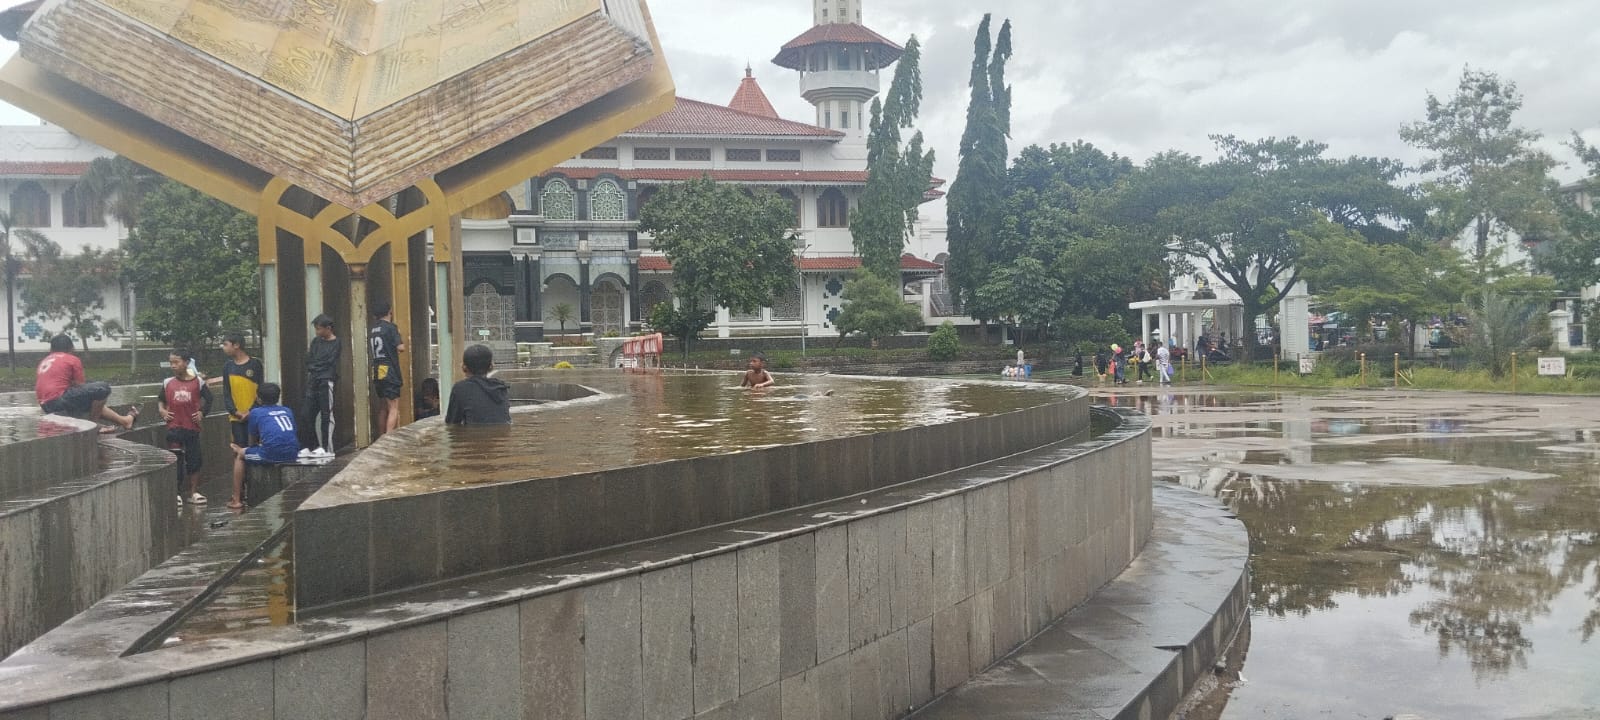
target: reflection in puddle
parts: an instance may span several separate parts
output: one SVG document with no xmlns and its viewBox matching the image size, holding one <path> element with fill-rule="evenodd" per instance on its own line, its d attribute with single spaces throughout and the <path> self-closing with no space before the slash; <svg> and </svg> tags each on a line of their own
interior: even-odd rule
<svg viewBox="0 0 1600 720">
<path fill-rule="evenodd" d="M 1537 718 L 1600 717 L 1600 546 L 1600 444 L 1591 428 L 1600 427 L 1600 400 L 1458 395 L 1200 393 L 1121 394 L 1115 399 L 1155 416 L 1155 474 L 1227 500 L 1247 526 L 1251 540 L 1253 627 L 1243 674 L 1221 716 L 1225 718 L 1339 717 L 1381 718 L 1408 711 L 1429 718 Z"/>
</svg>

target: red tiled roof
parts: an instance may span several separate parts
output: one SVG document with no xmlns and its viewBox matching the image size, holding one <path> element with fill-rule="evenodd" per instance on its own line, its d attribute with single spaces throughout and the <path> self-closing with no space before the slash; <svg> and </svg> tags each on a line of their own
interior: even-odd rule
<svg viewBox="0 0 1600 720">
<path fill-rule="evenodd" d="M 729 108 L 744 113 L 776 119 L 780 119 L 778 114 L 752 74 L 751 68 L 747 67 L 745 76 L 741 81 L 733 97 L 728 104 Z"/>
<path fill-rule="evenodd" d="M 574 167 L 559 166 L 552 171 L 573 179 L 592 179 L 605 175 L 615 176 L 624 180 L 678 182 L 696 179 L 706 174 L 718 182 L 740 182 L 760 184 L 812 183 L 821 184 L 865 184 L 867 177 L 866 170 L 811 171 L 803 170 L 749 170 L 735 169 L 725 170 L 682 168 L 635 168 L 629 169 Z"/>
<path fill-rule="evenodd" d="M 0 175 L 47 176 L 78 176 L 84 174 L 91 164 L 87 162 L 34 161 L 0 161 Z"/>
<path fill-rule="evenodd" d="M 674 108 L 630 130 L 626 134 L 668 134 L 726 136 L 797 136 L 833 139 L 843 137 L 842 132 L 779 118 L 774 114 L 768 116 L 705 102 L 679 97 Z"/>
<path fill-rule="evenodd" d="M 868 69 L 880 69 L 894 63 L 903 53 L 902 47 L 864 26 L 854 23 L 827 23 L 816 25 L 785 44 L 771 62 L 790 69 L 800 70 L 804 69 L 802 49 L 818 45 L 835 44 L 868 45 Z"/>
<path fill-rule="evenodd" d="M 834 256 L 832 257 L 801 257 L 798 263 L 801 270 L 810 271 L 853 270 L 862 267 L 861 257 L 853 256 Z M 937 272 L 942 270 L 942 265 L 906 254 L 901 257 L 901 267 L 902 271 L 923 272 Z M 665 272 L 671 270 L 671 265 L 664 256 L 646 255 L 639 258 L 638 267 L 641 272 Z"/>
</svg>

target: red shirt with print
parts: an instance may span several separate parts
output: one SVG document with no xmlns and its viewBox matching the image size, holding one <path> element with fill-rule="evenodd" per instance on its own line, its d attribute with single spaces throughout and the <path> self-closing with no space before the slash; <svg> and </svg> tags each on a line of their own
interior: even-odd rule
<svg viewBox="0 0 1600 720">
<path fill-rule="evenodd" d="M 69 387 L 85 383 L 86 379 L 81 360 L 73 354 L 65 352 L 52 352 L 41 361 L 37 368 L 36 385 L 35 389 L 37 402 L 42 405 L 62 396 Z"/>
</svg>

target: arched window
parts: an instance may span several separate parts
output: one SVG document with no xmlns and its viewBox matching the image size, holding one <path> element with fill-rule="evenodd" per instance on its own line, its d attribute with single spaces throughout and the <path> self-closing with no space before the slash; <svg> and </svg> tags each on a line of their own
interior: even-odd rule
<svg viewBox="0 0 1600 720">
<path fill-rule="evenodd" d="M 589 200 L 589 214 L 591 220 L 614 220 L 618 221 L 627 219 L 627 201 L 626 194 L 613 180 L 605 179 L 598 182 L 590 193 Z"/>
<path fill-rule="evenodd" d="M 799 197 L 791 190 L 786 188 L 777 190 L 777 194 L 789 202 L 792 208 L 793 214 L 793 221 L 791 227 L 798 228 L 802 226 L 801 205 Z"/>
<path fill-rule="evenodd" d="M 575 198 L 572 190 L 565 180 L 554 178 L 546 181 L 541 194 L 541 208 L 543 216 L 548 219 L 563 220 L 569 220 L 576 219 Z"/>
<path fill-rule="evenodd" d="M 839 228 L 848 226 L 849 201 L 838 188 L 829 188 L 818 197 L 817 204 L 818 226 L 826 228 Z"/>
<path fill-rule="evenodd" d="M 50 201 L 49 193 L 38 183 L 33 181 L 26 181 L 19 185 L 9 196 L 10 212 L 13 224 L 17 227 L 34 228 L 50 227 L 51 222 Z"/>
<path fill-rule="evenodd" d="M 76 183 L 67 189 L 63 197 L 63 205 L 64 227 L 104 227 L 106 223 L 104 203 L 98 195 L 82 183 Z"/>
</svg>

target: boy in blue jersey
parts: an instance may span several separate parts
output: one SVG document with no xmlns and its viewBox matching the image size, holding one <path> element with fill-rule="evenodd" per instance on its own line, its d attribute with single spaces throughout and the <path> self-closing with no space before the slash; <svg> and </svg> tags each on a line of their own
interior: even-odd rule
<svg viewBox="0 0 1600 720">
<path fill-rule="evenodd" d="M 247 448 L 231 443 L 235 456 L 233 476 L 233 496 L 227 505 L 231 509 L 243 509 L 243 485 L 246 465 L 273 465 L 295 462 L 300 446 L 293 411 L 279 404 L 281 390 L 276 383 L 263 383 L 258 390 L 256 407 L 249 411 L 246 422 L 248 433 L 255 443 Z"/>
</svg>

